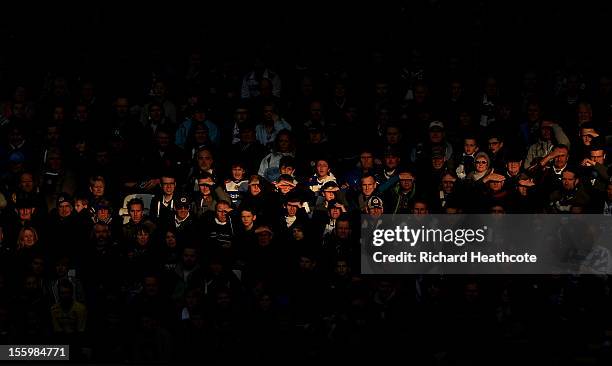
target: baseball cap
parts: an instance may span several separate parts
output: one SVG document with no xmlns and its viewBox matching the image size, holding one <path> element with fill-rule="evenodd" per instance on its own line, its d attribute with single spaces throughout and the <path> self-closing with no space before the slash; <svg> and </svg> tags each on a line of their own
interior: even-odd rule
<svg viewBox="0 0 612 366">
<path fill-rule="evenodd" d="M 373 196 L 369 198 L 367 202 L 367 207 L 368 209 L 379 208 L 383 209 L 383 201 L 380 197 L 376 196 Z"/>
<path fill-rule="evenodd" d="M 434 158 L 445 158 L 445 153 L 443 148 L 439 147 L 433 147 L 431 151 L 431 157 Z"/>
<path fill-rule="evenodd" d="M 73 203 L 72 198 L 69 194 L 64 192 L 59 194 L 56 201 L 56 205 L 59 207 L 60 204 L 64 202 L 68 202 L 72 205 Z"/>
<path fill-rule="evenodd" d="M 429 124 L 429 128 L 430 130 L 435 129 L 444 129 L 444 124 L 440 121 L 433 121 Z"/>
<path fill-rule="evenodd" d="M 177 208 L 182 207 L 182 208 L 186 207 L 190 207 L 191 203 L 191 199 L 188 194 L 183 193 L 181 194 L 179 194 L 175 202 L 175 205 Z"/>
</svg>

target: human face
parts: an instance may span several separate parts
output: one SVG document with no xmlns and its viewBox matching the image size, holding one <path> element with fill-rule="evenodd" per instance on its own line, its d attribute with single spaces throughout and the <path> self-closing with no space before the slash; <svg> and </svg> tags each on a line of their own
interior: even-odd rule
<svg viewBox="0 0 612 366">
<path fill-rule="evenodd" d="M 562 168 L 567 165 L 568 159 L 568 150 L 564 149 L 559 150 L 561 151 L 560 155 L 554 158 L 554 166 L 559 169 Z"/>
<path fill-rule="evenodd" d="M 83 209 L 87 209 L 88 205 L 87 205 L 86 201 L 79 199 L 75 201 L 75 209 L 79 214 Z"/>
<path fill-rule="evenodd" d="M 262 232 L 257 235 L 258 243 L 258 245 L 264 247 L 270 244 L 272 239 L 272 234 L 266 231 L 264 232 Z"/>
<path fill-rule="evenodd" d="M 550 127 L 545 126 L 541 127 L 541 139 L 545 141 L 550 141 L 552 138 L 552 131 L 551 127 Z"/>
<path fill-rule="evenodd" d="M 196 265 L 197 261 L 197 254 L 195 249 L 193 248 L 185 248 L 183 251 L 183 263 L 185 267 L 189 269 L 194 267 Z"/>
<path fill-rule="evenodd" d="M 200 193 L 204 196 L 207 196 L 211 194 L 211 188 L 214 184 L 214 181 L 210 178 L 205 178 L 203 179 L 198 179 L 198 185 Z"/>
<path fill-rule="evenodd" d="M 162 117 L 162 109 L 158 106 L 151 106 L 149 110 L 149 115 L 150 117 L 153 121 L 157 122 L 161 121 Z"/>
<path fill-rule="evenodd" d="M 299 207 L 299 203 L 297 202 L 288 202 L 287 205 L 287 210 L 288 216 L 292 217 L 296 216 Z"/>
<path fill-rule="evenodd" d="M 511 161 L 510 161 L 506 163 L 507 170 L 508 172 L 511 176 L 515 176 L 519 174 L 521 165 L 521 162 Z"/>
<path fill-rule="evenodd" d="M 465 139 L 464 142 L 464 153 L 468 155 L 470 155 L 474 154 L 477 150 L 477 144 L 475 139 Z"/>
<path fill-rule="evenodd" d="M 368 212 L 369 212 L 370 216 L 376 218 L 380 217 L 383 213 L 383 208 L 376 207 L 374 208 L 370 208 Z"/>
<path fill-rule="evenodd" d="M 279 148 L 280 152 L 289 152 L 290 146 L 290 137 L 285 134 L 278 136 L 278 138 Z"/>
<path fill-rule="evenodd" d="M 240 130 L 240 141 L 245 144 L 252 143 L 256 140 L 256 135 L 254 130 L 250 128 L 244 128 Z"/>
<path fill-rule="evenodd" d="M 431 158 L 433 159 L 431 160 L 433 169 L 438 170 L 442 169 L 444 165 L 445 161 L 443 157 L 437 156 Z"/>
<path fill-rule="evenodd" d="M 286 194 L 290 192 L 293 188 L 293 186 L 292 185 L 285 182 L 280 182 L 277 186 L 280 191 L 282 194 Z"/>
<path fill-rule="evenodd" d="M 587 105 L 581 103 L 578 107 L 577 112 L 577 117 L 579 124 L 584 124 L 582 123 L 590 122 L 592 119 L 592 112 L 591 108 Z"/>
<path fill-rule="evenodd" d="M 286 174 L 292 176 L 294 175 L 295 170 L 293 167 L 289 166 L 283 166 L 279 168 L 281 169 L 280 170 L 281 174 Z"/>
<path fill-rule="evenodd" d="M 399 164 L 400 159 L 398 156 L 392 155 L 386 155 L 384 159 L 386 168 L 392 170 L 396 168 Z"/>
<path fill-rule="evenodd" d="M 292 231 L 292 235 L 295 241 L 296 240 L 303 240 L 305 236 L 303 231 L 302 228 L 298 227 L 294 227 Z"/>
<path fill-rule="evenodd" d="M 144 291 L 147 296 L 156 296 L 159 292 L 159 282 L 157 278 L 155 277 L 146 277 L 143 282 Z"/>
<path fill-rule="evenodd" d="M 54 110 L 53 115 L 53 119 L 55 122 L 59 122 L 64 121 L 65 117 L 65 112 L 63 107 L 56 107 Z"/>
<path fill-rule="evenodd" d="M 455 179 L 455 178 L 449 175 L 445 175 L 442 179 L 442 188 L 443 192 L 447 194 L 452 193 L 454 189 Z"/>
<path fill-rule="evenodd" d="M 237 108 L 234 114 L 234 118 L 235 120 L 239 125 L 246 121 L 248 118 L 248 109 L 242 108 Z"/>
<path fill-rule="evenodd" d="M 241 221 L 244 228 L 250 228 L 253 224 L 256 219 L 256 215 L 249 211 L 243 210 L 241 213 Z"/>
<path fill-rule="evenodd" d="M 342 277 L 346 276 L 347 275 L 349 271 L 349 267 L 347 262 L 342 260 L 340 260 L 336 262 L 335 271 L 336 274 Z"/>
<path fill-rule="evenodd" d="M 228 218 L 229 206 L 226 204 L 218 204 L 216 210 L 216 218 L 221 222 L 226 222 Z"/>
<path fill-rule="evenodd" d="M 321 121 L 322 117 L 321 108 L 321 103 L 319 102 L 312 102 L 310 106 L 310 117 L 311 121 L 316 122 Z"/>
<path fill-rule="evenodd" d="M 107 225 L 95 225 L 94 230 L 94 235 L 96 240 L 99 241 L 105 241 L 109 239 L 110 235 L 110 231 Z"/>
<path fill-rule="evenodd" d="M 168 231 L 165 236 L 165 242 L 167 247 L 170 248 L 175 248 L 177 244 L 176 237 L 174 233 L 170 231 Z"/>
<path fill-rule="evenodd" d="M 58 213 L 60 217 L 64 218 L 69 216 L 72 212 L 73 208 L 71 203 L 66 201 L 61 203 L 60 203 L 58 207 Z"/>
<path fill-rule="evenodd" d="M 455 81 L 451 83 L 450 88 L 451 98 L 455 100 L 461 97 L 462 91 L 462 86 L 460 82 L 456 81 Z"/>
<path fill-rule="evenodd" d="M 395 127 L 388 127 L 386 133 L 386 140 L 388 144 L 393 145 L 398 144 L 401 136 L 399 129 Z"/>
<path fill-rule="evenodd" d="M 132 204 L 129 209 L 129 213 L 131 220 L 135 223 L 139 223 L 143 218 L 143 214 L 144 214 L 142 205 L 138 204 Z"/>
<path fill-rule="evenodd" d="M 209 141 L 208 140 L 209 135 L 207 129 L 200 125 L 198 125 L 195 130 L 194 133 L 194 138 L 197 144 L 204 144 Z"/>
<path fill-rule="evenodd" d="M 93 196 L 96 197 L 102 197 L 104 194 L 105 190 L 105 186 L 104 182 L 100 181 L 95 181 L 90 185 L 90 190 Z"/>
<path fill-rule="evenodd" d="M 84 122 L 88 120 L 89 113 L 86 106 L 80 105 L 76 107 L 75 113 L 76 117 L 79 122 Z"/>
<path fill-rule="evenodd" d="M 236 166 L 232 167 L 232 176 L 234 180 L 239 180 L 243 179 L 244 175 L 245 172 L 243 168 L 239 166 Z"/>
<path fill-rule="evenodd" d="M 604 164 L 605 160 L 605 154 L 603 150 L 594 150 L 590 152 L 590 159 L 596 163 L 599 164 Z"/>
<path fill-rule="evenodd" d="M 498 205 L 491 207 L 490 213 L 496 215 L 500 215 L 505 214 L 505 209 L 501 206 Z"/>
<path fill-rule="evenodd" d="M 342 212 L 340 208 L 336 207 L 332 207 L 330 210 L 330 216 L 332 219 L 336 219 L 340 216 Z"/>
<path fill-rule="evenodd" d="M 429 136 L 430 142 L 434 144 L 438 144 L 442 142 L 443 138 L 444 135 L 442 130 L 435 128 L 437 129 L 430 130 L 429 132 Z"/>
<path fill-rule="evenodd" d="M 590 146 L 592 142 L 593 138 L 593 136 L 591 134 L 595 132 L 594 129 L 590 128 L 584 128 L 580 130 L 580 136 L 582 141 L 585 146 Z"/>
<path fill-rule="evenodd" d="M 413 174 L 408 172 L 404 172 L 406 173 L 401 173 L 399 176 L 400 183 L 400 187 L 402 191 L 410 191 L 413 189 L 414 185 L 415 178 Z"/>
<path fill-rule="evenodd" d="M 101 208 L 97 210 L 96 214 L 99 220 L 105 221 L 109 218 L 110 214 L 108 208 Z"/>
<path fill-rule="evenodd" d="M 189 207 L 181 206 L 180 207 L 176 207 L 176 215 L 179 220 L 183 220 L 187 218 L 189 214 Z"/>
<path fill-rule="evenodd" d="M 563 188 L 567 191 L 569 191 L 574 190 L 578 182 L 578 179 L 573 172 L 567 172 L 567 171 L 562 173 L 562 182 Z"/>
<path fill-rule="evenodd" d="M 371 169 L 374 165 L 374 158 L 372 154 L 368 152 L 365 152 L 360 155 L 360 159 L 361 165 L 363 169 Z"/>
<path fill-rule="evenodd" d="M 249 184 L 249 191 L 251 195 L 256 196 L 262 192 L 260 184 Z"/>
<path fill-rule="evenodd" d="M 35 235 L 33 231 L 31 230 L 24 230 L 22 237 L 22 245 L 26 247 L 30 247 L 34 245 L 35 243 Z"/>
<path fill-rule="evenodd" d="M 320 130 L 311 130 L 313 131 L 309 131 L 309 140 L 311 144 L 317 144 L 321 143 L 322 139 L 322 134 Z"/>
<path fill-rule="evenodd" d="M 47 128 L 46 140 L 52 145 L 54 145 L 54 146 L 58 144 L 60 138 L 60 134 L 59 130 L 57 126 L 51 126 Z"/>
<path fill-rule="evenodd" d="M 503 181 L 495 181 L 491 180 L 490 182 L 489 180 L 489 188 L 494 192 L 500 192 L 503 187 Z"/>
<path fill-rule="evenodd" d="M 316 167 L 317 175 L 320 177 L 325 177 L 329 175 L 329 166 L 327 162 L 323 160 L 321 160 L 317 162 Z"/>
<path fill-rule="evenodd" d="M 23 192 L 30 193 L 32 192 L 34 188 L 33 179 L 32 175 L 28 173 L 24 174 L 22 174 L 19 181 L 19 187 Z"/>
<path fill-rule="evenodd" d="M 418 202 L 414 205 L 412 212 L 415 215 L 424 215 L 428 214 L 428 210 L 426 205 L 424 203 Z"/>
<path fill-rule="evenodd" d="M 348 221 L 338 221 L 336 227 L 336 232 L 337 236 L 341 239 L 348 239 L 348 236 L 349 238 L 351 232 L 350 225 Z"/>
<path fill-rule="evenodd" d="M 160 185 L 161 184 L 164 195 L 168 196 L 172 196 L 174 193 L 176 185 L 176 181 L 175 178 L 171 177 L 163 177 L 162 176 Z"/>
<path fill-rule="evenodd" d="M 374 192 L 377 186 L 377 184 L 374 178 L 370 176 L 369 177 L 363 178 L 362 177 L 361 184 L 361 190 L 364 196 L 371 196 Z"/>
<path fill-rule="evenodd" d="M 475 160 L 475 166 L 476 170 L 478 173 L 482 173 L 486 171 L 488 168 L 488 162 L 485 158 L 481 156 Z"/>
<path fill-rule="evenodd" d="M 324 191 L 323 194 L 324 198 L 326 201 L 330 201 L 334 199 L 336 195 L 335 192 L 331 191 Z"/>
<path fill-rule="evenodd" d="M 137 244 L 142 247 L 143 247 L 148 245 L 150 236 L 146 231 L 141 230 L 136 234 Z"/>
<path fill-rule="evenodd" d="M 273 122 L 274 110 L 273 106 L 264 106 L 263 108 L 263 112 L 264 120 L 268 122 Z"/>
<path fill-rule="evenodd" d="M 123 117 L 127 116 L 129 109 L 129 102 L 127 98 L 118 98 L 115 103 L 115 110 L 118 116 Z"/>
<path fill-rule="evenodd" d="M 164 149 L 168 147 L 170 143 L 170 138 L 169 134 L 159 131 L 156 134 L 156 140 L 157 144 L 160 149 Z"/>
<path fill-rule="evenodd" d="M 202 171 L 206 171 L 210 169 L 211 169 L 213 162 L 213 157 L 209 150 L 203 150 L 197 153 L 197 160 L 198 166 Z"/>
<path fill-rule="evenodd" d="M 306 271 L 314 269 L 315 263 L 314 261 L 307 257 L 302 256 L 300 259 L 299 265 L 301 270 L 306 270 Z"/>
<path fill-rule="evenodd" d="M 499 141 L 499 139 L 497 138 L 490 138 L 488 141 L 488 146 L 491 153 L 496 154 L 503 146 L 503 142 Z"/>
<path fill-rule="evenodd" d="M 535 122 L 539 120 L 540 118 L 540 108 L 538 105 L 532 104 L 528 106 L 527 111 L 527 118 L 529 122 Z"/>
</svg>

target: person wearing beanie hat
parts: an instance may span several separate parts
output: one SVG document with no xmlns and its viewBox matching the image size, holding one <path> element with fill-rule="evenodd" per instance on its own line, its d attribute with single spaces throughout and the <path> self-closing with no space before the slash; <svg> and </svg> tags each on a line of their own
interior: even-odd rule
<svg viewBox="0 0 612 366">
<path fill-rule="evenodd" d="M 382 198 L 374 195 L 368 199 L 367 204 L 367 213 L 373 218 L 377 218 L 381 216 L 384 212 L 384 206 Z"/>
<path fill-rule="evenodd" d="M 73 201 L 71 196 L 67 193 L 60 193 L 57 198 L 56 203 L 56 208 L 60 217 L 67 217 L 71 214 L 74 207 Z"/>
</svg>

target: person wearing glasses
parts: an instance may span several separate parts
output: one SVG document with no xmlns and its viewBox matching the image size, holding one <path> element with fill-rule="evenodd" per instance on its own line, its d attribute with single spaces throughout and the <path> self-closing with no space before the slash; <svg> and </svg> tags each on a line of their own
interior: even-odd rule
<svg viewBox="0 0 612 366">
<path fill-rule="evenodd" d="M 174 174 L 169 172 L 167 172 L 161 175 L 160 184 L 161 192 L 156 195 L 152 200 L 149 213 L 150 217 L 160 221 L 166 221 L 166 218 L 172 216 L 175 206 L 175 200 L 174 198 L 176 186 L 176 178 Z"/>
<path fill-rule="evenodd" d="M 474 161 L 475 166 L 475 170 L 471 172 L 467 175 L 465 179 L 467 182 L 476 183 L 481 181 L 488 175 L 492 172 L 491 161 L 488 154 L 481 151 L 476 154 Z"/>
<path fill-rule="evenodd" d="M 596 195 L 601 196 L 605 195 L 606 188 L 610 180 L 610 168 L 606 163 L 606 152 L 604 146 L 597 144 L 589 146 L 589 154 L 580 162 L 581 170 L 581 175 L 584 186 L 590 190 L 593 190 Z"/>
<path fill-rule="evenodd" d="M 500 133 L 493 133 L 489 135 L 487 142 L 488 144 L 488 149 L 491 160 L 491 165 L 495 170 L 502 171 L 504 170 L 506 164 L 507 154 L 506 148 L 504 146 L 504 136 Z"/>
</svg>

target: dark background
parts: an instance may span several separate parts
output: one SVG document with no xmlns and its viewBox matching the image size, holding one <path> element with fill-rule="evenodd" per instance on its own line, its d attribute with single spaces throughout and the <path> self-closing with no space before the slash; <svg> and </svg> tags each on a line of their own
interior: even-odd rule
<svg viewBox="0 0 612 366">
<path fill-rule="evenodd" d="M 106 83 L 125 82 L 125 75 L 136 83 L 145 64 L 164 63 L 180 66 L 193 48 L 203 49 L 210 64 L 231 60 L 241 64 L 251 62 L 253 53 L 264 50 L 281 73 L 300 54 L 309 54 L 313 63 L 343 62 L 357 68 L 370 61 L 373 51 L 380 50 L 399 62 L 415 48 L 424 52 L 432 63 L 446 62 L 450 55 L 459 55 L 463 63 L 480 72 L 502 70 L 506 73 L 524 68 L 551 69 L 557 66 L 579 66 L 588 70 L 604 68 L 610 61 L 608 54 L 610 5 L 599 1 L 540 2 L 534 1 L 422 1 L 338 3 L 285 2 L 281 3 L 221 1 L 145 3 L 135 2 L 86 2 L 76 3 L 46 2 L 42 3 L 14 2 L 3 4 L 3 20 L 0 24 L 0 84 L 4 95 L 19 81 L 38 82 L 46 72 L 71 73 L 82 75 L 94 74 Z"/>
</svg>

